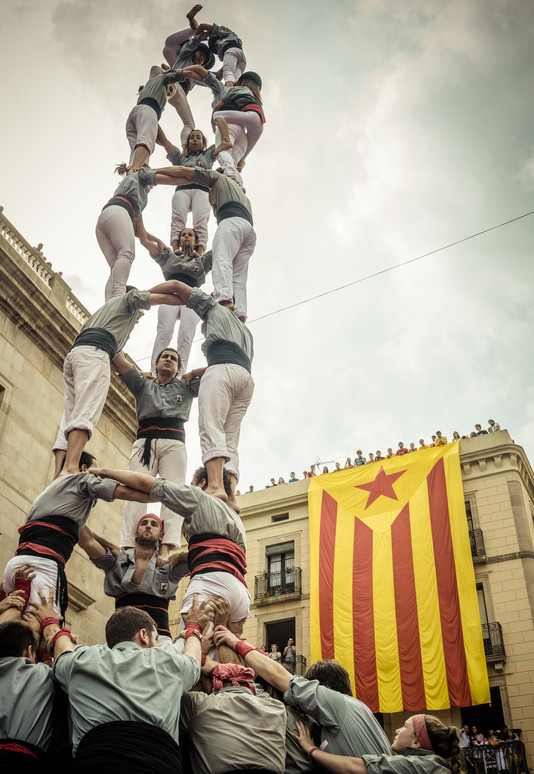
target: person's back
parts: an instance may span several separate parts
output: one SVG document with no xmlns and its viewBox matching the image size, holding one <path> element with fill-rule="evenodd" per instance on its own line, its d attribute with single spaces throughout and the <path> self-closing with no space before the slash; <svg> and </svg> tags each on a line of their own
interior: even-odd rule
<svg viewBox="0 0 534 774">
<path fill-rule="evenodd" d="M 44 770 L 40 765 L 52 737 L 52 717 L 55 693 L 51 668 L 43 664 L 35 663 L 35 643 L 33 631 L 26 624 L 17 621 L 0 624 L 0 696 L 2 697 L 0 709 L 0 770 L 5 774 L 12 772 L 22 774 L 27 771 L 39 771 Z"/>
</svg>

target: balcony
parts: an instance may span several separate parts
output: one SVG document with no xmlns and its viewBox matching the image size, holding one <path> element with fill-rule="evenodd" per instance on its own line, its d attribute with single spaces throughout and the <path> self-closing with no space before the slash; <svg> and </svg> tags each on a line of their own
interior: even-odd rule
<svg viewBox="0 0 534 774">
<path fill-rule="evenodd" d="M 279 572 L 273 572 L 267 571 L 255 576 L 255 583 L 254 600 L 257 605 L 277 603 L 278 602 L 301 598 L 302 594 L 301 577 L 301 568 L 295 567 L 291 567 Z"/>
<path fill-rule="evenodd" d="M 503 662 L 506 656 L 500 623 L 496 622 L 482 624 L 482 631 L 485 654 L 487 662 Z"/>
<path fill-rule="evenodd" d="M 472 558 L 475 563 L 480 562 L 486 562 L 486 555 L 482 529 L 469 529 L 469 535 Z"/>
</svg>

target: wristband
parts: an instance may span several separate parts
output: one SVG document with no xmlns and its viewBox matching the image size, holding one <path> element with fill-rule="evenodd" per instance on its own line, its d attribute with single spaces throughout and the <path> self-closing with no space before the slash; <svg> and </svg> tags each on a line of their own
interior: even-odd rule
<svg viewBox="0 0 534 774">
<path fill-rule="evenodd" d="M 65 627 L 59 630 L 59 631 L 55 633 L 52 639 L 52 644 L 54 645 L 57 639 L 61 636 L 65 635 L 69 637 L 72 643 L 74 641 L 71 633 L 70 629 L 69 629 Z"/>
<path fill-rule="evenodd" d="M 257 650 L 251 645 L 243 640 L 238 640 L 235 646 L 235 652 L 243 659 L 245 659 L 246 655 L 252 651 Z"/>
<path fill-rule="evenodd" d="M 185 640 L 192 636 L 196 636 L 202 642 L 202 631 L 199 625 L 195 622 L 187 622 L 185 629 Z"/>
<path fill-rule="evenodd" d="M 53 660 L 51 656 L 47 651 L 45 648 L 39 648 L 38 652 L 37 653 L 37 658 L 38 662 L 43 663 L 47 661 L 51 661 Z"/>
<path fill-rule="evenodd" d="M 320 749 L 319 747 L 315 746 L 314 746 L 308 751 L 307 756 L 310 761 L 314 760 L 312 758 L 313 751 L 314 752 Z"/>
<path fill-rule="evenodd" d="M 29 599 L 31 587 L 31 580 L 24 578 L 15 578 L 14 591 L 21 590 L 23 591 L 23 597 L 25 608 Z"/>
<path fill-rule="evenodd" d="M 59 620 L 54 617 L 46 617 L 48 618 L 44 618 L 41 622 L 41 631 L 44 631 L 45 627 L 49 625 L 55 625 L 59 626 Z"/>
</svg>

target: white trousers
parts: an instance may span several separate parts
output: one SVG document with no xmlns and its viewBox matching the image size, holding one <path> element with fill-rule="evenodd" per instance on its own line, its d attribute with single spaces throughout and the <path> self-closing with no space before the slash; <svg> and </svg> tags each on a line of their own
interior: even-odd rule
<svg viewBox="0 0 534 774">
<path fill-rule="evenodd" d="M 178 240 L 181 231 L 186 225 L 188 212 L 192 212 L 193 226 L 197 234 L 199 244 L 206 248 L 208 239 L 208 224 L 211 208 L 209 202 L 209 196 L 208 192 L 197 189 L 187 189 L 174 192 L 172 199 L 172 215 L 170 241 Z"/>
<path fill-rule="evenodd" d="M 156 113 L 150 105 L 143 104 L 135 106 L 130 112 L 126 125 L 126 134 L 131 150 L 129 162 L 131 164 L 133 160 L 134 153 L 137 146 L 142 145 L 147 146 L 150 156 L 153 152 L 155 147 L 158 128 L 158 118 Z"/>
<path fill-rule="evenodd" d="M 231 81 L 235 84 L 240 77 L 245 72 L 247 63 L 245 55 L 242 49 L 235 47 L 237 48 L 229 48 L 225 53 L 223 57 L 223 78 L 224 82 Z"/>
<path fill-rule="evenodd" d="M 217 161 L 221 165 L 224 175 L 239 179 L 237 169 L 237 165 L 245 155 L 247 148 L 247 137 L 243 128 L 237 124 L 228 124 L 228 135 L 233 144 L 232 149 L 225 151 L 221 151 L 217 157 Z M 215 145 L 217 146 L 221 143 L 222 136 L 218 127 L 215 134 Z"/>
<path fill-rule="evenodd" d="M 254 251 L 256 240 L 256 234 L 251 224 L 243 218 L 237 217 L 223 219 L 215 232 L 212 247 L 213 256 L 212 279 L 214 288 L 213 297 L 217 300 L 233 300 L 235 305 L 235 316 L 247 318 L 247 299 L 246 286 L 249 260 Z"/>
<path fill-rule="evenodd" d="M 254 381 L 246 369 L 241 366 L 233 364 L 222 364 L 208 367 L 201 379 L 198 400 L 200 444 L 203 464 L 214 458 L 225 457 L 225 468 L 239 480 L 239 465 L 238 446 L 241 423 L 251 401 L 254 389 Z"/>
<path fill-rule="evenodd" d="M 105 302 L 112 298 L 124 295 L 132 264 L 135 257 L 135 235 L 132 220 L 126 209 L 117 205 L 112 205 L 102 210 L 99 216 L 96 227 L 96 237 L 101 250 L 110 268 L 110 274 L 105 287 Z"/>
<path fill-rule="evenodd" d="M 168 101 L 175 109 L 183 124 L 180 136 L 181 146 L 185 145 L 191 132 L 195 127 L 194 120 L 190 106 L 187 99 L 187 95 L 179 83 L 175 83 L 176 88 L 176 92 Z"/>
<path fill-rule="evenodd" d="M 78 429 L 86 430 L 91 438 L 94 427 L 99 419 L 105 404 L 110 382 L 110 362 L 107 353 L 97 347 L 89 346 L 81 346 L 71 349 L 64 360 L 63 375 L 65 388 L 64 395 L 64 410 L 57 438 L 52 450 L 66 450 L 68 434 L 71 430 Z"/>
<path fill-rule="evenodd" d="M 129 470 L 148 474 L 154 476 L 158 475 L 174 483 L 181 484 L 185 482 L 187 463 L 187 454 L 185 444 L 177 440 L 160 438 L 151 440 L 151 458 L 149 467 L 145 466 L 141 460 L 146 439 L 137 439 L 133 445 L 129 463 Z M 147 504 L 127 501 L 124 508 L 120 543 L 122 547 L 134 547 L 137 524 L 147 511 Z M 164 535 L 163 542 L 176 546 L 180 545 L 181 535 L 182 517 L 162 505 L 160 515 L 164 525 Z"/>
<path fill-rule="evenodd" d="M 180 374 L 186 373 L 188 361 L 196 329 L 200 319 L 193 310 L 185 306 L 175 306 L 159 305 L 158 310 L 158 316 L 157 333 L 153 348 L 151 362 L 151 372 L 155 374 L 155 362 L 159 353 L 170 345 L 176 324 L 179 319 L 177 343 L 176 348 L 179 354 L 181 362 Z"/>
<path fill-rule="evenodd" d="M 260 115 L 254 111 L 245 111 L 223 110 L 214 113 L 214 118 L 224 118 L 227 122 L 229 127 L 239 126 L 243 129 L 246 129 L 246 149 L 243 157 L 247 157 L 261 136 L 263 131 L 263 124 Z"/>
<path fill-rule="evenodd" d="M 229 621 L 233 622 L 252 617 L 249 610 L 250 594 L 245 586 L 229 572 L 216 571 L 216 572 L 195 575 L 190 581 L 186 590 L 182 603 L 181 614 L 187 613 L 192 606 L 194 594 L 198 594 L 198 602 L 201 603 L 205 598 L 221 596 L 230 604 L 229 615 Z"/>
<path fill-rule="evenodd" d="M 57 584 L 58 572 L 58 567 L 56 562 L 45 557 L 22 555 L 13 558 L 8 562 L 4 570 L 3 579 L 3 589 L 6 595 L 12 592 L 15 587 L 15 573 L 18 568 L 25 565 L 30 565 L 36 574 L 31 583 L 31 587 L 29 601 L 35 602 L 41 605 L 41 600 L 38 593 L 39 591 L 43 592 L 48 601 L 50 589 L 54 591 L 54 609 L 58 618 L 61 612 L 55 601 L 55 593 Z"/>
</svg>

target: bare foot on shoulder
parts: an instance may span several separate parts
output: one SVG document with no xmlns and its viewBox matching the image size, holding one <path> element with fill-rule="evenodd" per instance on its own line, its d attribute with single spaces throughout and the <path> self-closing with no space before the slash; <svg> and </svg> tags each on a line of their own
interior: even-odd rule
<svg viewBox="0 0 534 774">
<path fill-rule="evenodd" d="M 213 153 L 216 158 L 220 152 L 231 149 L 233 146 L 233 144 L 229 137 L 225 137 L 221 139 L 220 144 L 214 149 Z"/>
<path fill-rule="evenodd" d="M 209 486 L 203 491 L 207 494 L 217 497 L 225 502 L 229 501 L 228 500 L 228 496 L 225 491 L 223 487 L 219 488 Z"/>
<path fill-rule="evenodd" d="M 238 514 L 240 513 L 240 509 L 237 503 L 235 496 L 233 497 L 229 497 L 227 501 L 228 506 L 230 507 Z"/>
</svg>

